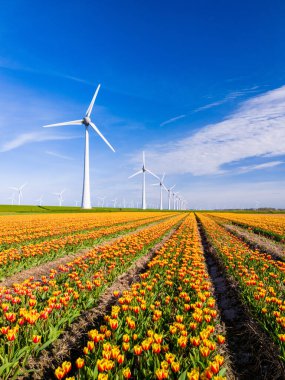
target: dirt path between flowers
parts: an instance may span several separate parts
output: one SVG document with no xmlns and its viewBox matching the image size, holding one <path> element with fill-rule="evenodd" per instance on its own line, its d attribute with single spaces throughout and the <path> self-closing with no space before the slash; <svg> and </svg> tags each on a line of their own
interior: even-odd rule
<svg viewBox="0 0 285 380">
<path fill-rule="evenodd" d="M 198 218 L 197 220 L 199 229 L 202 240 L 208 271 L 215 289 L 214 293 L 220 313 L 222 321 L 225 324 L 227 348 L 230 355 L 231 367 L 234 373 L 235 379 L 244 380 L 285 380 L 285 370 L 284 365 L 278 357 L 280 353 L 278 348 L 267 335 L 257 322 L 251 315 L 248 309 L 241 299 L 237 282 L 232 278 L 226 274 L 226 269 L 208 239 L 202 225 Z"/>
<path fill-rule="evenodd" d="M 41 281 L 41 276 L 47 276 L 50 274 L 50 270 L 54 269 L 58 269 L 59 265 L 64 265 L 72 261 L 77 258 L 84 256 L 90 251 L 95 248 L 100 248 L 118 241 L 123 237 L 130 236 L 142 230 L 166 220 L 164 217 L 162 221 L 156 221 L 146 225 L 139 227 L 133 231 L 127 232 L 123 231 L 116 236 L 108 240 L 105 240 L 103 243 L 99 243 L 89 247 L 81 250 L 73 254 L 68 254 L 63 257 L 54 260 L 43 264 L 38 265 L 22 271 L 11 276 L 6 278 L 4 281 L 0 282 L 0 287 L 11 287 L 15 284 L 18 284 L 22 282 L 31 277 L 33 277 L 35 281 Z"/>
<path fill-rule="evenodd" d="M 233 225 L 223 224 L 223 227 L 228 231 L 244 241 L 249 247 L 255 250 L 258 250 L 266 254 L 270 254 L 275 260 L 285 261 L 285 245 L 280 243 L 274 242 L 274 241 L 263 236 L 247 230 L 241 227 Z"/>
<path fill-rule="evenodd" d="M 156 251 L 160 249 L 169 238 L 174 234 L 181 224 L 184 219 L 182 219 L 179 224 L 172 228 L 170 232 L 146 254 L 133 263 L 129 270 L 122 274 L 114 281 L 112 285 L 105 290 L 98 300 L 98 306 L 90 310 L 83 312 L 79 318 L 64 332 L 60 338 L 55 341 L 50 349 L 42 351 L 41 355 L 37 358 L 30 358 L 28 365 L 28 370 L 32 374 L 18 378 L 22 380 L 31 380 L 53 379 L 55 369 L 65 360 L 74 361 L 77 357 L 82 356 L 82 351 L 88 339 L 87 332 L 91 329 L 98 328 L 104 320 L 104 315 L 111 311 L 112 306 L 116 304 L 117 300 L 113 293 L 116 289 L 121 293 L 125 290 L 130 289 L 131 284 L 136 281 L 140 281 L 140 274 L 144 272 L 148 269 L 147 264 L 154 256 Z"/>
</svg>

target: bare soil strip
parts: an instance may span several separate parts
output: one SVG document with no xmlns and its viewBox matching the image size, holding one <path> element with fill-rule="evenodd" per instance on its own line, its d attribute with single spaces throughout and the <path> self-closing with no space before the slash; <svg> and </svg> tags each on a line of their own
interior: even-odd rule
<svg viewBox="0 0 285 380">
<path fill-rule="evenodd" d="M 285 379 L 285 370 L 284 365 L 278 358 L 279 352 L 278 348 L 267 335 L 252 316 L 249 310 L 242 300 L 239 291 L 237 282 L 232 278 L 226 274 L 226 269 L 208 240 L 204 228 L 197 219 L 199 229 L 203 244 L 208 271 L 215 289 L 215 295 L 222 320 L 225 325 L 228 351 L 230 355 L 231 366 L 234 373 L 235 379 L 246 380 L 278 380 Z"/>
<path fill-rule="evenodd" d="M 65 360 L 70 360 L 74 361 L 77 357 L 82 356 L 82 350 L 88 339 L 87 333 L 90 329 L 97 328 L 103 321 L 104 315 L 111 311 L 111 307 L 117 302 L 117 298 L 113 294 L 114 290 L 124 291 L 129 289 L 132 283 L 140 280 L 139 275 L 147 270 L 147 264 L 153 257 L 156 251 L 160 249 L 163 245 L 176 231 L 182 222 L 181 220 L 169 233 L 146 254 L 140 258 L 130 267 L 128 271 L 119 276 L 108 289 L 106 289 L 99 299 L 97 307 L 82 313 L 80 317 L 64 332 L 60 338 L 55 341 L 49 350 L 43 350 L 41 354 L 38 358 L 31 358 L 28 364 L 30 375 L 18 379 L 26 380 L 31 379 L 35 380 L 54 379 L 54 370 Z"/>
<path fill-rule="evenodd" d="M 87 248 L 79 250 L 79 251 L 73 254 L 68 254 L 65 256 L 49 262 L 24 270 L 11 276 L 0 282 L 0 287 L 10 287 L 16 283 L 20 283 L 32 276 L 34 277 L 35 281 L 41 281 L 41 276 L 47 276 L 50 274 L 50 270 L 59 268 L 58 266 L 67 264 L 77 258 L 85 255 L 95 247 L 102 247 L 111 244 L 115 241 L 121 238 L 126 236 L 130 236 L 142 230 L 165 220 L 164 218 L 162 221 L 156 221 L 138 228 L 130 232 L 124 233 L 126 232 L 122 231 L 116 236 L 108 240 L 106 240 L 102 243 L 96 244 Z"/>
<path fill-rule="evenodd" d="M 224 228 L 236 236 L 244 241 L 249 247 L 253 249 L 258 250 L 264 253 L 269 254 L 276 260 L 285 261 L 285 245 L 280 243 L 274 242 L 274 241 L 263 236 L 247 230 L 241 227 L 234 225 L 223 224 Z"/>
</svg>

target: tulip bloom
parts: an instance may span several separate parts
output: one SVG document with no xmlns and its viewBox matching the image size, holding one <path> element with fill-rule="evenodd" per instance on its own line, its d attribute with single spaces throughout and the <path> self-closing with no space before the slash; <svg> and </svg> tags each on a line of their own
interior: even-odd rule
<svg viewBox="0 0 285 380">
<path fill-rule="evenodd" d="M 129 368 L 128 367 L 126 368 L 122 371 L 123 375 L 124 378 L 126 379 L 130 379 L 131 377 L 131 372 Z"/>
<path fill-rule="evenodd" d="M 33 335 L 32 339 L 33 343 L 37 344 L 38 343 L 41 341 L 41 336 L 37 335 Z"/>
<path fill-rule="evenodd" d="M 80 358 L 78 358 L 75 363 L 77 368 L 79 369 L 83 368 L 83 367 L 85 363 L 84 359 Z"/>
</svg>

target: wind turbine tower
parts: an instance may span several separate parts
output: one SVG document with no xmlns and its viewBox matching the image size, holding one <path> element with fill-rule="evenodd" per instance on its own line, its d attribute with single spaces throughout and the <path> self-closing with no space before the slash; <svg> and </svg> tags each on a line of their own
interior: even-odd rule
<svg viewBox="0 0 285 380">
<path fill-rule="evenodd" d="M 18 205 L 22 204 L 21 203 L 21 199 L 23 199 L 23 194 L 22 192 L 23 188 L 27 185 L 26 183 L 22 185 L 19 188 L 15 187 L 11 187 L 9 188 L 17 192 L 18 192 Z"/>
<path fill-rule="evenodd" d="M 103 135 L 97 127 L 91 120 L 91 115 L 94 104 L 98 93 L 100 88 L 100 83 L 95 92 L 91 102 L 89 106 L 83 119 L 66 122 L 54 124 L 46 125 L 43 127 L 53 127 L 62 126 L 79 125 L 85 127 L 85 145 L 84 168 L 83 183 L 82 200 L 81 207 L 84 209 L 91 209 L 90 183 L 89 155 L 89 127 L 91 127 L 103 140 L 109 147 L 114 153 L 115 151 L 112 146 L 108 141 Z"/>
<path fill-rule="evenodd" d="M 142 174 L 142 209 L 146 209 L 146 187 L 145 189 L 146 183 L 146 172 L 150 174 L 157 179 L 159 179 L 160 178 L 148 169 L 146 168 L 145 161 L 145 154 L 143 151 L 143 164 L 142 169 L 130 176 L 129 179 L 134 177 L 140 174 Z"/>
<path fill-rule="evenodd" d="M 171 197 L 173 188 L 177 185 L 175 185 L 171 187 L 172 188 L 167 189 L 168 193 L 168 210 L 171 210 Z"/>
<path fill-rule="evenodd" d="M 163 210 L 163 200 L 162 191 L 164 188 L 167 192 L 168 191 L 163 182 L 165 177 L 165 172 L 161 178 L 158 183 L 152 185 L 155 186 L 160 186 L 160 202 L 159 209 L 162 210 Z"/>
<path fill-rule="evenodd" d="M 62 206 L 63 198 L 63 193 L 66 191 L 64 190 L 60 191 L 62 192 L 55 193 L 53 194 L 57 196 L 59 202 L 59 206 Z"/>
</svg>

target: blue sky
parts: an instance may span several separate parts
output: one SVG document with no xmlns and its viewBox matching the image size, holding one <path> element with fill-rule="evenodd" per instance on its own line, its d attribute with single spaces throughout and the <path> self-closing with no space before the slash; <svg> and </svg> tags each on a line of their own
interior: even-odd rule
<svg viewBox="0 0 285 380">
<path fill-rule="evenodd" d="M 115 198 L 136 204 L 140 199 L 141 179 L 137 177 L 127 181 L 128 176 L 140 168 L 142 149 L 146 152 L 147 165 L 159 175 L 166 171 L 166 186 L 176 184 L 176 188 L 188 202 L 189 207 L 199 208 L 272 206 L 284 208 L 285 166 L 285 6 L 284 0 L 234 1 L 133 1 L 52 1 L 46 2 L 15 0 L 0 3 L 0 157 L 0 203 L 10 203 L 11 187 L 26 183 L 23 203 L 32 204 L 43 194 L 44 204 L 58 204 L 53 193 L 65 189 L 64 204 L 72 205 L 81 198 L 84 138 L 84 129 L 76 126 L 46 130 L 40 127 L 45 124 L 77 119 L 84 115 L 97 85 L 101 85 L 92 116 L 98 127 L 116 149 L 115 155 L 93 132 L 90 143 L 91 189 L 94 206 L 98 202 L 97 197 L 105 196 L 108 202 Z M 149 185 L 154 181 L 148 177 L 147 195 L 149 205 L 158 204 L 158 189 Z"/>
</svg>

